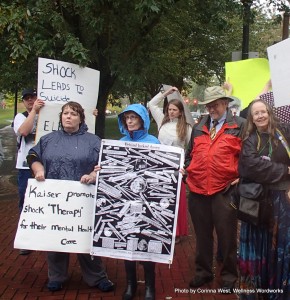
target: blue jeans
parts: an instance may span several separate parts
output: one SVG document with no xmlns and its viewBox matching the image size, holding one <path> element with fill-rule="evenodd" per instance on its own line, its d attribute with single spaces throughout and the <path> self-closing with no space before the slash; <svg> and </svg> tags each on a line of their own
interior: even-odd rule
<svg viewBox="0 0 290 300">
<path fill-rule="evenodd" d="M 26 190 L 29 178 L 32 178 L 31 170 L 29 169 L 19 169 L 18 172 L 18 176 L 17 180 L 18 184 L 19 202 L 19 211 L 21 212 L 23 208 L 25 195 Z"/>
</svg>

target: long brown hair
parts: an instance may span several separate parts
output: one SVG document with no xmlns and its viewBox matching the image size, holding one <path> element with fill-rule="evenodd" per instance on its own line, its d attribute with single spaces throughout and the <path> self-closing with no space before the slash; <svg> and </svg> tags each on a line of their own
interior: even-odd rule
<svg viewBox="0 0 290 300">
<path fill-rule="evenodd" d="M 252 106 L 256 103 L 260 102 L 264 104 L 268 113 L 269 117 L 269 121 L 268 125 L 267 132 L 270 136 L 271 141 L 275 141 L 274 136 L 275 138 L 275 134 L 277 127 L 277 125 L 279 122 L 278 118 L 275 115 L 272 109 L 269 105 L 268 103 L 263 100 L 259 99 L 254 99 L 249 106 L 247 120 L 244 130 L 243 136 L 243 140 L 245 140 L 249 137 L 251 133 L 256 132 L 257 128 L 253 121 L 252 110 Z"/>
<path fill-rule="evenodd" d="M 182 141 L 186 140 L 187 134 L 187 127 L 188 123 L 186 122 L 186 118 L 185 114 L 184 107 L 181 101 L 177 99 L 173 99 L 169 101 L 165 109 L 165 113 L 161 125 L 159 129 L 160 130 L 163 125 L 169 122 L 170 122 L 169 114 L 168 113 L 169 105 L 171 104 L 177 107 L 181 113 L 178 119 L 176 130 L 177 135 L 180 140 Z"/>
</svg>

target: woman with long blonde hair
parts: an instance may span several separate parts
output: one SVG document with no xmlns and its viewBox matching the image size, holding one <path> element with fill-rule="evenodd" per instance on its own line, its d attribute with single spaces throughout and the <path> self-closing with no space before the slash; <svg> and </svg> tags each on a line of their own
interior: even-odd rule
<svg viewBox="0 0 290 300">
<path fill-rule="evenodd" d="M 179 90 L 175 87 L 171 87 L 164 92 L 165 93 L 160 92 L 148 103 L 150 111 L 158 127 L 158 138 L 161 144 L 179 147 L 184 149 L 186 148 L 191 136 L 191 132 L 192 128 L 190 124 L 187 120 L 183 103 L 178 99 L 171 99 L 166 106 L 164 114 L 159 104 L 163 103 L 165 97 Z M 181 188 L 176 235 L 176 242 L 179 242 L 181 236 L 187 236 L 188 234 L 187 212 L 186 195 L 186 187 L 184 183 L 182 183 Z"/>
<path fill-rule="evenodd" d="M 256 226 L 245 222 L 241 222 L 239 250 L 240 289 L 247 291 L 252 290 L 251 294 L 242 294 L 242 299 L 250 299 L 265 298 L 273 300 L 290 299 L 290 207 L 290 128 L 289 124 L 282 124 L 277 119 L 273 111 L 265 101 L 259 99 L 254 101 L 250 104 L 239 162 L 239 171 L 240 177 L 251 182 L 255 182 L 263 184 L 267 188 L 269 192 L 268 196 L 271 201 L 272 208 L 268 224 L 258 225 Z M 262 289 L 267 289 L 267 295 L 263 295 Z"/>
</svg>

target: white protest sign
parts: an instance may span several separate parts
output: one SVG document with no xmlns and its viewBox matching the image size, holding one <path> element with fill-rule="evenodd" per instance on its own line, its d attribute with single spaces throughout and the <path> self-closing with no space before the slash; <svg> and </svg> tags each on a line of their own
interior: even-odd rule
<svg viewBox="0 0 290 300">
<path fill-rule="evenodd" d="M 38 84 L 37 93 L 39 98 L 45 101 L 45 105 L 41 110 L 39 115 L 36 136 L 36 143 L 40 138 L 40 137 L 58 128 L 59 116 L 62 105 L 70 101 L 74 101 L 80 103 L 85 110 L 86 118 L 86 123 L 91 133 L 95 133 L 95 118 L 92 111 L 96 108 L 98 97 L 100 72 L 90 68 L 82 68 L 75 64 L 50 59 L 40 58 L 38 60 Z"/>
<path fill-rule="evenodd" d="M 275 103 L 275 107 L 279 107 L 287 105 L 290 105 L 290 87 L 289 83 L 290 73 L 290 38 L 287 39 L 267 48 L 268 57 L 269 61 L 271 77 L 273 94 L 274 94 Z"/>
<path fill-rule="evenodd" d="M 46 105 L 51 105 L 57 103 L 64 104 L 70 101 L 75 101 L 79 103 L 84 107 L 94 109 L 97 103 L 99 86 L 99 71 L 89 68 L 82 68 L 75 64 L 50 59 L 40 58 L 38 60 L 38 90 L 37 88 L 38 95 L 42 100 L 46 101 Z"/>
<path fill-rule="evenodd" d="M 14 248 L 37 250 L 78 253 L 89 253 L 90 249 L 92 229 L 92 221 L 94 208 L 95 186 L 91 185 L 82 184 L 76 181 L 45 179 L 45 181 L 39 182 L 34 179 L 29 179 L 25 197 L 24 206 L 19 221 L 16 236 L 14 242 Z"/>
<path fill-rule="evenodd" d="M 152 261 L 171 264 L 173 260 L 178 209 L 179 205 L 180 188 L 182 176 L 179 170 L 183 166 L 184 158 L 184 150 L 178 147 L 138 142 L 130 142 L 110 140 L 102 140 L 102 144 L 99 159 L 99 164 L 102 168 L 97 177 L 95 207 L 91 254 L 121 259 Z"/>
</svg>

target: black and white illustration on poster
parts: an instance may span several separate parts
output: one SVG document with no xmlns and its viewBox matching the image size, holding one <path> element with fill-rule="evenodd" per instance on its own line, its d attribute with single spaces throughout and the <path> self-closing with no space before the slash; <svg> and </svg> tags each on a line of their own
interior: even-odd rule
<svg viewBox="0 0 290 300">
<path fill-rule="evenodd" d="M 99 164 L 101 169 L 97 176 L 94 225 L 91 254 L 124 259 L 147 261 L 152 261 L 171 264 L 173 259 L 180 189 L 182 176 L 179 170 L 183 166 L 184 158 L 184 150 L 180 148 L 158 144 L 154 144 L 108 140 L 102 140 Z"/>
<path fill-rule="evenodd" d="M 93 115 L 93 111 L 96 107 L 98 98 L 100 72 L 90 68 L 82 68 L 76 64 L 55 60 L 43 58 L 38 58 L 38 81 L 37 94 L 39 98 L 45 101 L 45 105 L 41 110 L 39 115 L 36 136 L 36 143 L 40 138 L 40 137 L 48 133 L 59 129 L 59 114 L 63 105 L 70 101 L 74 101 L 81 104 L 85 111 L 86 122 L 89 132 L 94 133 L 95 127 L 95 116 Z"/>
<path fill-rule="evenodd" d="M 89 253 L 90 251 L 92 228 L 92 221 L 94 208 L 95 186 L 91 185 L 83 184 L 78 181 L 47 179 L 44 181 L 37 181 L 34 179 L 29 179 L 26 191 L 24 206 L 19 219 L 17 230 L 14 242 L 14 247 L 21 249 L 78 253 Z"/>
</svg>

